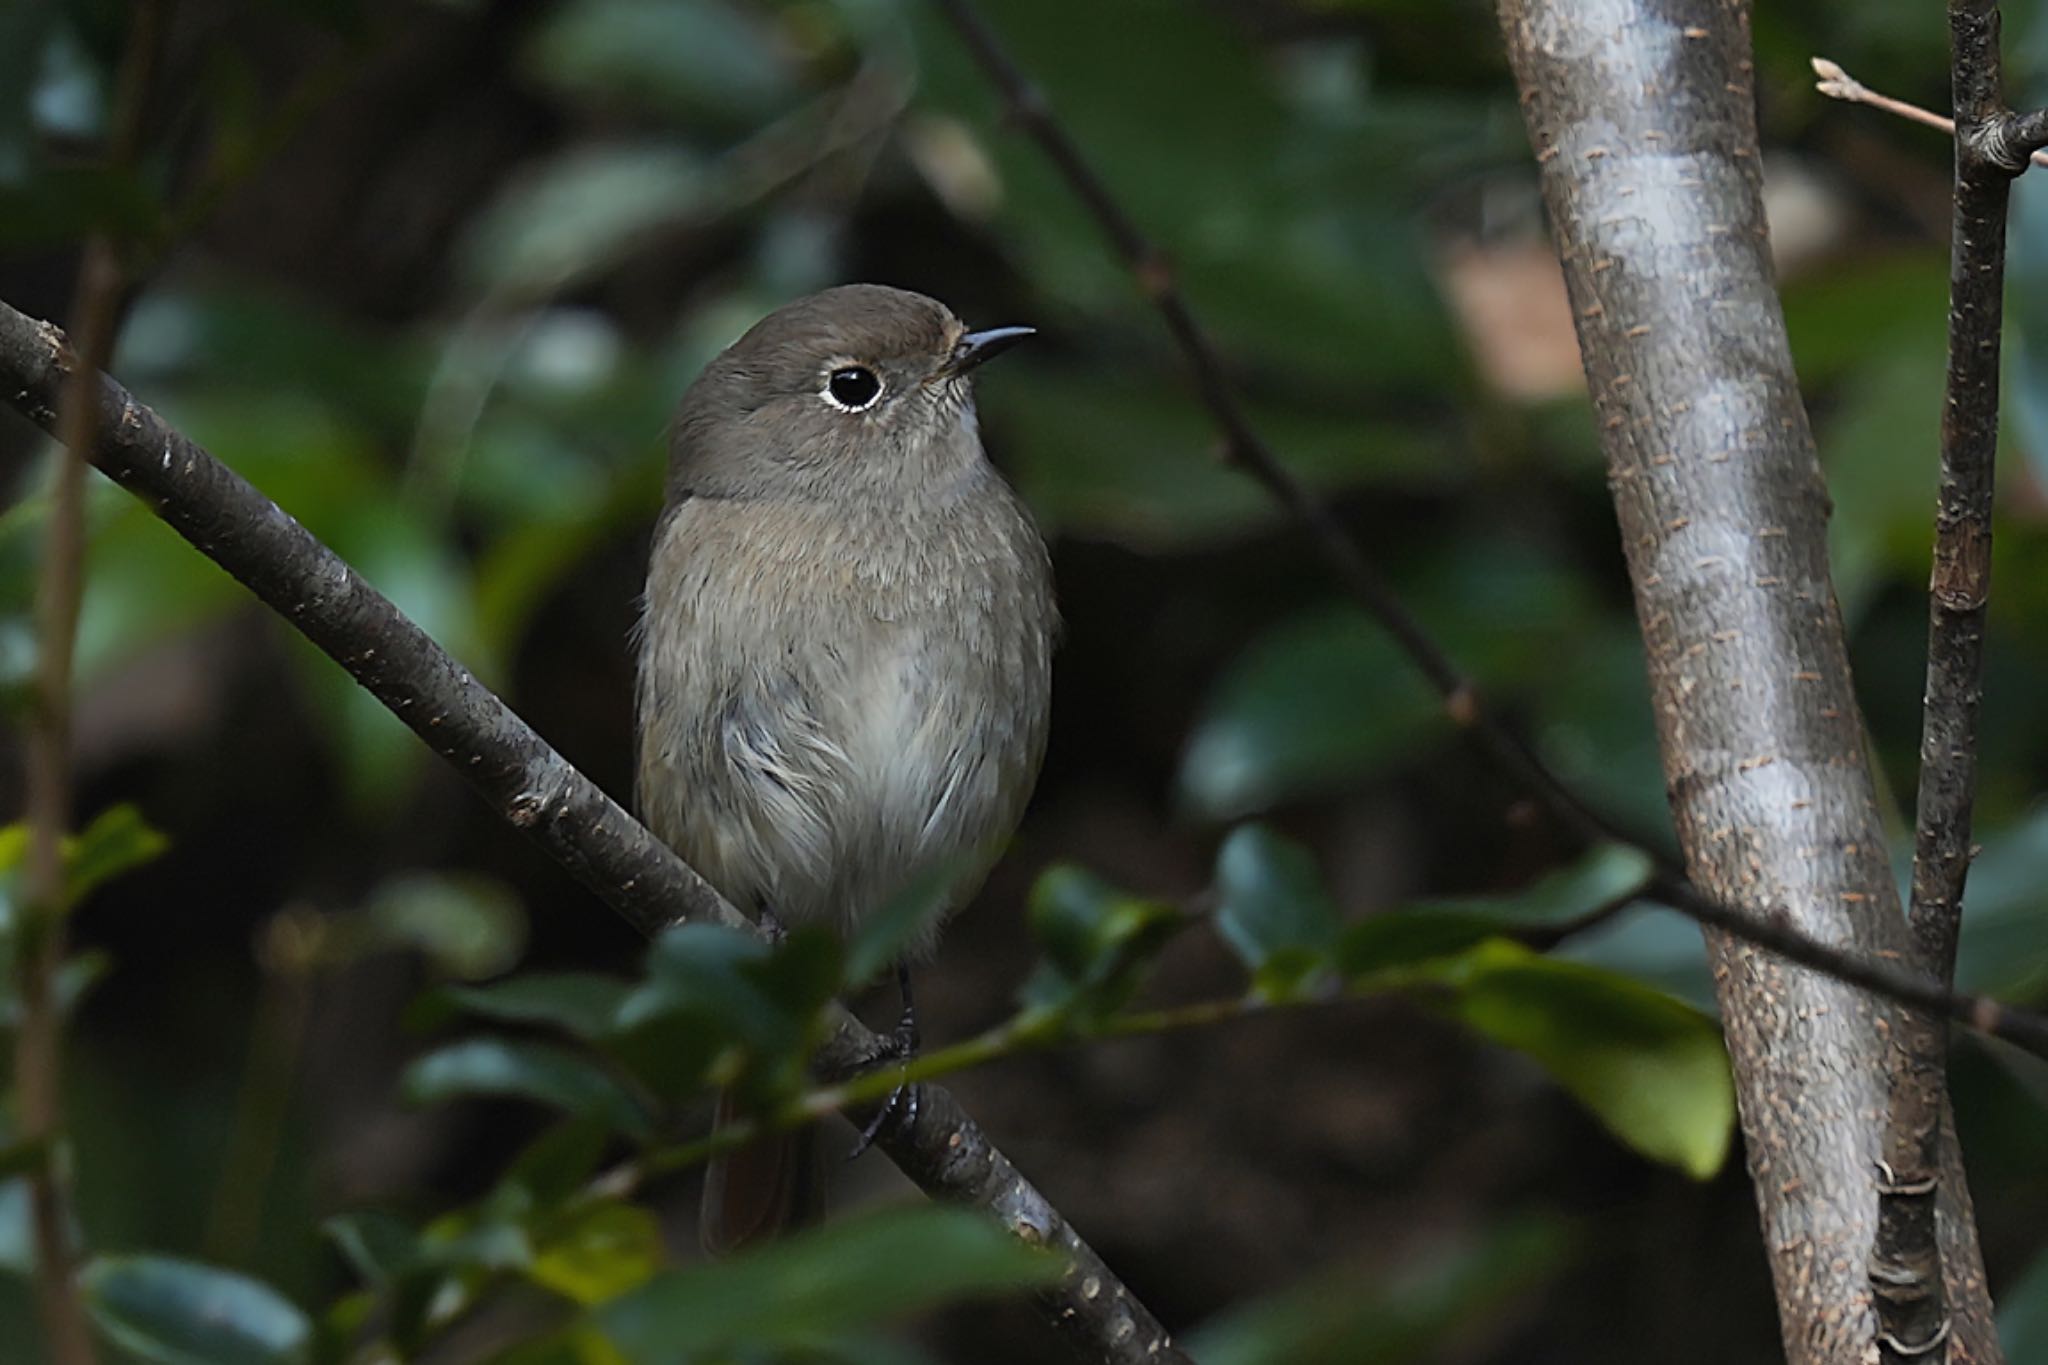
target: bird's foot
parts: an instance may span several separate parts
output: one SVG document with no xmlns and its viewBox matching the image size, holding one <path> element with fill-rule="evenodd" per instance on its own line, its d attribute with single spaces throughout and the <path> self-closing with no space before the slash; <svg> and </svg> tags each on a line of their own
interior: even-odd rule
<svg viewBox="0 0 2048 1365">
<path fill-rule="evenodd" d="M 865 1153 L 884 1130 L 893 1124 L 906 1129 L 916 1124 L 920 1104 L 922 1087 L 913 1082 L 896 1086 L 862 1129 L 846 1160 L 852 1161 Z M 897 1023 L 874 1060 L 873 1066 L 900 1065 L 916 1057 L 921 1050 L 921 1036 L 907 966 L 898 964 L 897 977 L 902 1006 Z"/>
</svg>

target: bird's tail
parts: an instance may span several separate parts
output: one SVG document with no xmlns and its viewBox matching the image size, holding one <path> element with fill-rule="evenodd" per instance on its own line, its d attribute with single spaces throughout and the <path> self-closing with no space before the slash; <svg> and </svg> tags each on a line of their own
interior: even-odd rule
<svg viewBox="0 0 2048 1365">
<path fill-rule="evenodd" d="M 718 1257 L 748 1248 L 790 1229 L 817 1221 L 824 1214 L 823 1181 L 818 1162 L 816 1127 L 808 1125 L 793 1132 L 777 1133 L 713 1158 L 707 1165 L 700 1222 L 700 1240 L 707 1253 Z M 713 1131 L 736 1121 L 737 1111 L 728 1092 L 720 1092 Z"/>
</svg>

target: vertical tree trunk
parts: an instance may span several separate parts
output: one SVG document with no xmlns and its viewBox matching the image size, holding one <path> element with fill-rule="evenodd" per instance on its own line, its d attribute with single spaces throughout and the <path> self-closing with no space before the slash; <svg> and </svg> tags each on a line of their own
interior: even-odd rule
<svg viewBox="0 0 2048 1365">
<path fill-rule="evenodd" d="M 1645 643 L 1669 799 L 1691 878 L 1707 895 L 1861 952 L 1895 952 L 1906 943 L 1827 560 L 1827 500 L 1774 289 L 1761 201 L 1747 5 L 1740 0 L 1501 0 L 1501 17 L 1568 282 Z M 1884 1119 L 1891 1011 L 1864 994 L 1717 934 L 1708 938 L 1789 1362 L 1852 1365 L 1874 1357 L 1874 1325 L 1866 1274 L 1877 1209 L 1874 1180 Z M 1971 1213 L 1951 1134 L 1946 1143 L 1942 1234 L 1956 1329 L 1952 1360 L 1998 1359 Z"/>
</svg>

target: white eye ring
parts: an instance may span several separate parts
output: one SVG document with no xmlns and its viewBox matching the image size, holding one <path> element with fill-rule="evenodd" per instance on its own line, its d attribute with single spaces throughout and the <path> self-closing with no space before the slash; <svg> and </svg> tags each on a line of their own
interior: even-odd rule
<svg viewBox="0 0 2048 1365">
<path fill-rule="evenodd" d="M 854 413 L 868 410 L 877 404 L 885 391 L 885 385 L 872 369 L 863 365 L 849 363 L 834 366 L 828 373 L 820 395 L 828 404 L 844 412 Z"/>
</svg>

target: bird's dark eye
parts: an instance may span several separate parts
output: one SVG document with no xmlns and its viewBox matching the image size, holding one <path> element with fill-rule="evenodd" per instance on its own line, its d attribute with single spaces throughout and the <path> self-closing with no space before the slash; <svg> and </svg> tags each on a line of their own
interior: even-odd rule
<svg viewBox="0 0 2048 1365">
<path fill-rule="evenodd" d="M 848 366 L 835 369 L 829 376 L 827 390 L 832 401 L 842 408 L 858 411 L 871 406 L 882 392 L 882 383 L 870 369 L 860 366 Z"/>
</svg>

